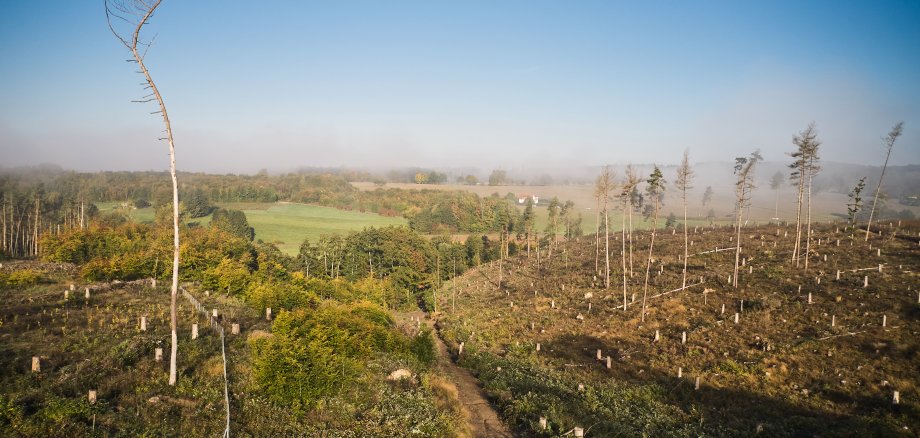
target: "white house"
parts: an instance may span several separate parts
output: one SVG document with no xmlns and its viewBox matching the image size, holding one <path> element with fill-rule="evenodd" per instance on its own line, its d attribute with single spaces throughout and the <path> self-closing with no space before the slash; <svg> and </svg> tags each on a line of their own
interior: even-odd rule
<svg viewBox="0 0 920 438">
<path fill-rule="evenodd" d="M 520 195 L 518 199 L 519 204 L 525 204 L 529 197 L 532 201 L 534 205 L 535 205 L 539 203 L 539 198 L 537 195 L 533 194 L 529 194 L 527 195 Z"/>
</svg>

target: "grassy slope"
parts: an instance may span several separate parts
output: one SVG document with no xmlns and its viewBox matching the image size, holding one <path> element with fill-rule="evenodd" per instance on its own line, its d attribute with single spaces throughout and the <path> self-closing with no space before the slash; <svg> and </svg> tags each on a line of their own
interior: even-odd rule
<svg viewBox="0 0 920 438">
<path fill-rule="evenodd" d="M 919 381 L 915 370 L 920 356 L 920 306 L 916 289 L 920 255 L 916 241 L 873 237 L 871 250 L 860 237 L 850 246 L 849 235 L 831 226 L 817 226 L 809 274 L 789 266 L 793 229 L 769 226 L 742 232 L 746 262 L 737 291 L 726 284 L 735 258 L 731 250 L 691 257 L 689 280 L 696 281 L 703 275 L 708 294 L 700 286 L 649 300 L 649 316 L 644 324 L 639 319 L 648 235 L 642 232 L 634 254 L 636 274 L 628 283 L 628 294 L 637 298 L 623 313 L 619 243 L 612 239 L 613 284 L 609 291 L 593 286 L 593 237 L 567 243 L 569 261 L 557 256 L 551 269 L 538 271 L 535 259 L 518 258 L 505 264 L 506 291 L 497 290 L 498 265 L 479 267 L 457 280 L 456 312 L 451 312 L 451 288 L 440 294 L 445 312 L 438 327 L 455 352 L 460 341 L 466 342 L 464 364 L 476 372 L 510 424 L 524 436 L 538 436 L 537 417 L 546 415 L 555 434 L 579 425 L 593 428 L 595 434 L 679 436 L 754 434 L 759 427 L 770 436 L 807 435 L 845 436 L 914 434 L 920 427 Z M 680 287 L 682 236 L 665 233 L 657 238 L 649 295 Z M 691 253 L 731 245 L 728 228 L 691 234 Z M 836 270 L 871 268 L 882 262 L 885 270 L 844 273 L 840 281 L 835 280 Z M 613 359 L 611 370 L 594 359 L 597 348 Z M 891 405 L 892 390 L 901 392 L 901 405 Z M 913 237 L 920 229 L 916 222 L 904 225 Z M 734 313 L 741 310 L 741 299 L 745 302 L 739 325 L 733 323 Z M 701 377 L 701 390 L 693 390 L 695 377 Z M 687 332 L 687 345 L 680 344 L 681 332 Z M 869 288 L 862 288 L 863 276 L 869 275 Z M 660 342 L 652 342 L 656 329 L 662 334 Z M 887 328 L 880 327 L 883 314 L 887 316 Z M 814 304 L 807 304 L 807 293 L 812 292 Z M 585 392 L 576 390 L 579 383 L 586 384 Z M 675 377 L 679 366 L 684 378 Z"/>
</svg>

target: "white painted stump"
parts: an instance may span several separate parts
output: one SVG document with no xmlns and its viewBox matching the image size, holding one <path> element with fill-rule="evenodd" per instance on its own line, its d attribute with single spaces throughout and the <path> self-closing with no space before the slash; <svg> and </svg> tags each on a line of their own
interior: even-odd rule
<svg viewBox="0 0 920 438">
<path fill-rule="evenodd" d="M 192 325 L 191 332 L 191 339 L 193 340 L 197 339 L 199 335 L 198 330 L 199 328 L 197 323 L 193 323 Z"/>
<path fill-rule="evenodd" d="M 91 404 L 95 404 L 97 400 L 97 391 L 95 390 L 89 390 L 88 393 L 87 398 L 89 403 Z"/>
<path fill-rule="evenodd" d="M 41 368 L 40 359 L 38 356 L 33 356 L 32 358 L 31 371 L 34 373 L 41 372 Z"/>
<path fill-rule="evenodd" d="M 157 362 L 161 362 L 163 358 L 163 349 L 161 348 L 156 348 L 155 351 L 155 361 Z"/>
</svg>

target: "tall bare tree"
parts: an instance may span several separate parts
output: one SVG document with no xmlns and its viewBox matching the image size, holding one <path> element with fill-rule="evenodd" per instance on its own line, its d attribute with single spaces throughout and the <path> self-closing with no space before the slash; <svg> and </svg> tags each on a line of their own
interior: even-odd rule
<svg viewBox="0 0 920 438">
<path fill-rule="evenodd" d="M 873 203 L 871 208 L 865 236 L 865 240 L 868 241 L 871 228 L 871 224 L 874 214 L 884 176 L 893 146 L 897 140 L 901 135 L 903 131 L 903 121 L 897 123 L 883 140 L 886 148 L 886 157 L 880 177 L 876 188 L 875 195 L 873 199 Z"/>
<path fill-rule="evenodd" d="M 821 167 L 817 164 L 819 160 L 818 150 L 821 142 L 816 139 L 812 150 L 808 157 L 806 183 L 807 188 L 806 195 L 807 199 L 806 230 L 806 246 L 804 256 L 804 265 L 803 272 L 807 273 L 809 262 L 810 251 L 812 216 L 812 191 L 814 179 Z"/>
<path fill-rule="evenodd" d="M 626 183 L 627 179 L 624 177 L 623 183 L 621 186 L 620 199 L 623 212 L 621 215 L 621 253 L 623 296 L 623 310 L 627 311 L 627 253 L 626 242 L 627 238 L 626 229 L 626 213 L 630 208 L 631 188 Z"/>
<path fill-rule="evenodd" d="M 751 193 L 755 187 L 753 183 L 753 171 L 756 163 L 762 160 L 759 150 L 754 152 L 748 157 L 742 157 L 736 158 L 736 163 L 734 169 L 734 173 L 738 176 L 735 184 L 736 196 L 736 246 L 735 261 L 733 275 L 733 287 L 737 289 L 738 283 L 738 275 L 740 256 L 742 248 L 741 241 L 742 215 L 745 207 L 750 201 Z"/>
<path fill-rule="evenodd" d="M 601 218 L 600 214 L 601 198 L 603 197 L 602 184 L 602 176 L 599 174 L 595 182 L 594 193 L 596 204 L 595 212 L 596 216 L 595 225 L 596 223 L 595 232 L 595 274 L 599 274 L 600 244 L 600 228 L 601 224 L 600 219 Z"/>
<path fill-rule="evenodd" d="M 658 220 L 660 203 L 666 183 L 660 170 L 656 164 L 653 171 L 646 182 L 647 186 L 646 190 L 651 202 L 653 202 L 653 218 L 651 228 L 651 234 L 643 292 L 642 305 L 641 321 L 645 322 L 647 296 L 649 279 Z"/>
<path fill-rule="evenodd" d="M 689 163 L 689 152 L 685 149 L 681 164 L 677 170 L 677 176 L 675 183 L 677 189 L 681 191 L 684 217 L 683 223 L 684 241 L 684 253 L 683 260 L 684 262 L 682 274 L 682 287 L 686 287 L 687 270 L 688 262 L 688 226 L 687 222 L 688 216 L 688 206 L 687 193 L 688 189 L 692 188 L 691 183 L 694 173 Z"/>
<path fill-rule="evenodd" d="M 615 186 L 615 176 L 609 165 L 604 167 L 597 180 L 596 191 L 601 195 L 601 202 L 603 209 L 603 216 L 605 236 L 604 235 L 605 261 L 605 281 L 604 279 L 605 288 L 609 288 L 610 282 L 610 258 L 609 239 L 610 235 L 609 230 L 609 208 L 610 195 Z"/>
<path fill-rule="evenodd" d="M 778 213 L 779 191 L 785 179 L 782 172 L 778 171 L 772 176 L 770 181 L 770 185 L 775 194 L 775 208 L 773 220 L 779 220 Z"/>
<path fill-rule="evenodd" d="M 632 215 L 634 208 L 635 210 L 637 196 L 634 195 L 636 188 L 641 181 L 634 167 L 631 164 L 626 167 L 623 190 L 627 193 L 628 199 L 628 229 L 627 233 L 629 254 L 629 269 L 630 277 L 634 276 L 633 263 L 633 232 Z"/>
<path fill-rule="evenodd" d="M 811 156 L 816 155 L 820 142 L 817 138 L 817 134 L 815 124 L 811 123 L 808 127 L 797 135 L 793 137 L 793 142 L 797 147 L 796 151 L 789 154 L 795 161 L 788 166 L 792 169 L 789 180 L 797 182 L 796 236 L 792 256 L 792 258 L 798 268 L 801 255 L 802 220 L 803 206 L 806 200 L 806 189 L 808 188 L 809 176 L 812 172 L 810 166 L 815 163 Z"/>
<path fill-rule="evenodd" d="M 175 385 L 177 377 L 177 292 L 178 288 L 180 243 L 179 230 L 179 201 L 174 140 L 170 122 L 164 100 L 144 62 L 148 49 L 152 46 L 152 41 L 141 41 L 141 30 L 150 21 L 162 0 L 105 0 L 105 9 L 108 26 L 117 39 L 133 54 L 133 60 L 140 68 L 139 72 L 144 76 L 146 85 L 144 89 L 151 92 L 135 102 L 142 103 L 156 101 L 160 110 L 155 112 L 161 115 L 165 128 L 166 137 L 160 139 L 167 141 L 169 150 L 173 200 L 173 257 L 170 308 L 171 347 L 169 385 Z"/>
</svg>

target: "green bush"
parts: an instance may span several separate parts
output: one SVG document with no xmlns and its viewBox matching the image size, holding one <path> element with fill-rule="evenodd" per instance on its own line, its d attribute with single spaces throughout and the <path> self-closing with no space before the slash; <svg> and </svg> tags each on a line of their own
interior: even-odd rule
<svg viewBox="0 0 920 438">
<path fill-rule="evenodd" d="M 423 361 L 414 355 L 408 338 L 396 330 L 387 313 L 375 305 L 365 302 L 349 305 L 323 301 L 316 309 L 308 310 L 281 311 L 272 326 L 273 336 L 252 341 L 255 380 L 273 400 L 299 409 L 312 406 L 319 400 L 346 391 L 359 390 L 357 383 L 369 375 L 366 366 L 379 352 L 413 361 Z M 415 347 L 422 353 L 424 347 Z"/>
<path fill-rule="evenodd" d="M 21 270 L 16 270 L 6 275 L 0 274 L 0 287 L 5 287 L 16 288 L 30 286 L 37 284 L 42 280 L 41 274 L 37 271 L 30 269 L 23 269 Z"/>
</svg>

